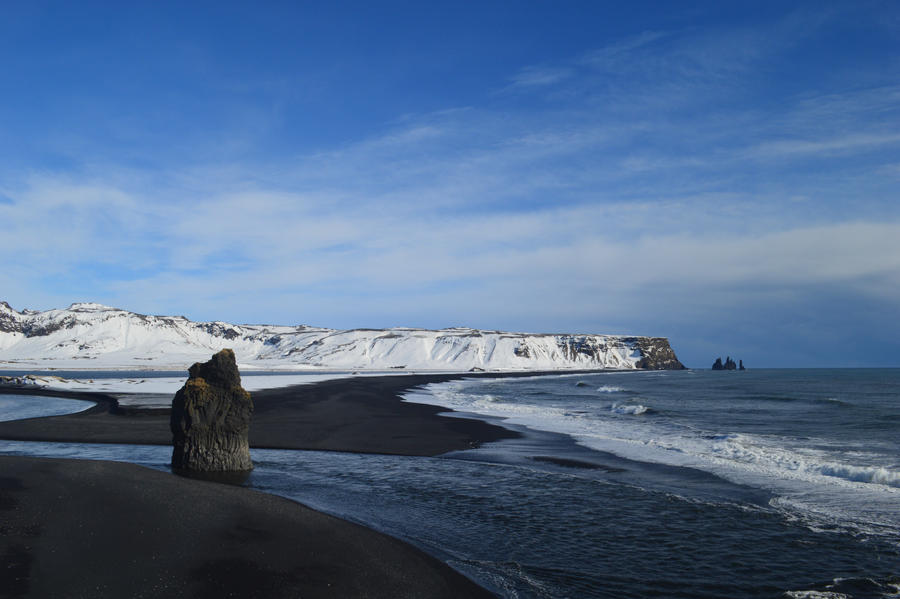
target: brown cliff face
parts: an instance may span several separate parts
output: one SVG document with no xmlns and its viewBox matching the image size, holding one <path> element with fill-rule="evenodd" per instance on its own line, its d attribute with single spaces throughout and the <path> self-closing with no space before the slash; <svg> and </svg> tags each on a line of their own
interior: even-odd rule
<svg viewBox="0 0 900 599">
<path fill-rule="evenodd" d="M 196 363 L 188 369 L 190 377 L 173 399 L 170 424 L 173 435 L 173 447 L 172 466 L 177 469 L 200 472 L 245 471 L 252 469 L 248 440 L 249 426 L 253 410 L 253 404 L 249 393 L 241 387 L 241 382 L 233 350 L 225 349 L 214 355 L 207 363 Z"/>
<path fill-rule="evenodd" d="M 642 358 L 636 363 L 636 368 L 650 370 L 681 370 L 686 368 L 678 359 L 667 338 L 645 337 L 639 337 L 632 340 L 634 344 L 641 352 Z"/>
</svg>

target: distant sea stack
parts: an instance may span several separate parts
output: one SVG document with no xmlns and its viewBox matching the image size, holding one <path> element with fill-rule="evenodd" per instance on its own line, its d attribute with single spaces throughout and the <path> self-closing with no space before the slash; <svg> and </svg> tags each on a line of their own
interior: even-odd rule
<svg viewBox="0 0 900 599">
<path fill-rule="evenodd" d="M 253 468 L 249 452 L 248 435 L 253 406 L 250 394 L 242 388 L 234 353 L 231 349 L 223 349 L 206 362 L 193 364 L 189 370 L 189 378 L 173 399 L 170 424 L 173 436 L 172 468 L 194 472 L 222 472 L 249 471 Z"/>
<path fill-rule="evenodd" d="M 746 370 L 741 359 L 739 366 L 730 356 L 726 356 L 726 360 L 723 365 L 721 357 L 716 358 L 715 362 L 712 366 L 712 370 Z"/>
</svg>

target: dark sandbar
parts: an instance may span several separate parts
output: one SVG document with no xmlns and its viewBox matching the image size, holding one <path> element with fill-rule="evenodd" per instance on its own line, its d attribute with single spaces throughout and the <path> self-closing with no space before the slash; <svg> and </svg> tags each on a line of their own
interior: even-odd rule
<svg viewBox="0 0 900 599">
<path fill-rule="evenodd" d="M 623 469 L 587 461 L 568 458 L 564 458 L 553 456 L 532 456 L 531 459 L 535 461 L 553 464 L 561 467 L 582 469 L 595 470 L 601 470 L 607 472 L 624 472 Z"/>
<path fill-rule="evenodd" d="M 473 447 L 486 442 L 519 436 L 516 432 L 479 420 L 437 416 L 447 408 L 402 401 L 400 394 L 424 384 L 462 378 L 463 375 L 399 375 L 349 378 L 252 392 L 255 409 L 250 431 L 250 447 L 260 448 L 325 450 L 389 454 L 430 456 Z M 120 409 L 115 398 L 104 394 L 4 387 L 0 393 L 27 393 L 92 400 L 99 403 L 96 407 L 74 414 L 5 422 L 0 422 L 0 439 L 41 441 L 170 445 L 169 409 Z"/>
</svg>

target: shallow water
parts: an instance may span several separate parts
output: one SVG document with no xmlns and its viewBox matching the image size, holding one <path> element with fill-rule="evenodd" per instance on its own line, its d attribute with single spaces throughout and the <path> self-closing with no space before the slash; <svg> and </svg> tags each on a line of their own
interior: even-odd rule
<svg viewBox="0 0 900 599">
<path fill-rule="evenodd" d="M 433 458 L 267 450 L 252 451 L 256 467 L 246 484 L 407 539 L 507 597 L 891 597 L 900 595 L 900 533 L 896 487 L 890 484 L 899 454 L 890 424 L 897 413 L 900 373 L 879 371 L 758 371 L 741 373 L 632 373 L 448 383 L 430 386 L 432 400 L 488 411 L 478 403 L 516 406 L 517 422 L 531 426 L 526 437 Z M 0 442 L 3 453 L 127 460 L 166 470 L 171 450 L 164 447 Z M 717 444 L 733 442 L 734 434 L 741 444 L 762 447 L 751 453 L 713 451 Z M 860 478 L 854 470 L 824 471 L 820 464 L 837 464 L 862 469 Z M 614 405 L 645 406 L 646 411 L 615 411 Z M 847 404 L 837 419 L 830 397 Z M 564 435 L 551 431 L 571 424 L 566 418 L 579 423 Z M 883 467 L 886 478 L 871 475 Z"/>
<path fill-rule="evenodd" d="M 74 413 L 85 410 L 95 405 L 93 402 L 69 399 L 28 395 L 0 394 L 0 421 L 5 421 L 38 417 L 60 415 Z"/>
</svg>

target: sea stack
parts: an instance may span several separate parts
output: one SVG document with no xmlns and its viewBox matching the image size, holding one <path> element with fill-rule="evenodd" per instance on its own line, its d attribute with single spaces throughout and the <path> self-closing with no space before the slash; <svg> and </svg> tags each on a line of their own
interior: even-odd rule
<svg viewBox="0 0 900 599">
<path fill-rule="evenodd" d="M 196 472 L 223 472 L 248 471 L 253 468 L 249 451 L 248 434 L 253 408 L 250 394 L 242 388 L 234 353 L 231 349 L 223 349 L 205 363 L 196 363 L 189 368 L 189 378 L 173 399 L 170 424 L 173 438 L 172 468 Z"/>
<path fill-rule="evenodd" d="M 717 358 L 712 366 L 712 370 L 737 370 L 738 366 L 730 356 L 727 356 L 725 363 L 723 364 L 720 357 Z M 744 368 L 741 360 L 740 370 L 744 370 Z"/>
</svg>

